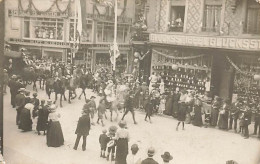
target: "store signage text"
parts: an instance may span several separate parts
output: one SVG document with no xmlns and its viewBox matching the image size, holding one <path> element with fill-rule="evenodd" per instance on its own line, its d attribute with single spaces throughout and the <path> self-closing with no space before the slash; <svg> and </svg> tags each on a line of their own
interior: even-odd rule
<svg viewBox="0 0 260 164">
<path fill-rule="evenodd" d="M 25 43 L 29 43 L 37 45 L 48 45 L 63 46 L 70 46 L 70 43 L 58 42 L 53 41 L 49 41 L 33 40 L 28 40 L 22 39 L 10 38 L 9 41 L 13 42 L 22 43 L 20 42 Z"/>
<path fill-rule="evenodd" d="M 251 39 L 237 38 L 221 37 L 217 37 L 197 36 L 182 36 L 178 35 L 162 34 L 150 34 L 150 42 L 157 43 L 174 44 L 176 45 L 193 46 L 205 47 L 218 48 L 234 49 L 239 50 L 260 50 L 260 39 Z"/>
<path fill-rule="evenodd" d="M 8 10 L 8 15 L 11 16 L 43 16 L 58 17 L 67 17 L 68 15 L 65 11 L 65 13 L 58 12 L 54 12 L 38 13 L 37 11 L 25 12 L 18 10 Z"/>
</svg>

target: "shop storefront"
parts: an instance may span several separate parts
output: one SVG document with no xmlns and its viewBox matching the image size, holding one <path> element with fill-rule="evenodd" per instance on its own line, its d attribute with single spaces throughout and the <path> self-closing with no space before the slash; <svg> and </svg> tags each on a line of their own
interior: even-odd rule
<svg viewBox="0 0 260 164">
<path fill-rule="evenodd" d="M 176 87 L 195 90 L 201 93 L 208 91 L 212 92 L 212 96 L 217 95 L 223 98 L 233 98 L 233 100 L 239 97 L 245 98 L 258 99 L 260 86 L 259 87 L 260 73 L 259 55 L 260 49 L 260 40 L 253 38 L 251 39 L 243 38 L 221 37 L 182 35 L 150 34 L 150 41 L 153 46 L 151 66 L 151 72 L 159 73 L 165 83 L 167 88 L 176 88 Z"/>
</svg>

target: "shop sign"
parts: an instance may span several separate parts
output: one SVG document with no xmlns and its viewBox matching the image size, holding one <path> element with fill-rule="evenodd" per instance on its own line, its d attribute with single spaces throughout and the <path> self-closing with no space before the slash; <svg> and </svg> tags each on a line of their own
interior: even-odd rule
<svg viewBox="0 0 260 164">
<path fill-rule="evenodd" d="M 58 12 L 49 12 L 39 13 L 36 11 L 25 12 L 20 10 L 8 10 L 8 16 L 28 16 L 26 17 L 34 16 L 47 17 L 45 16 L 49 17 L 47 16 L 52 17 L 67 17 L 68 15 L 68 13 L 64 12 L 66 13 Z"/>
<path fill-rule="evenodd" d="M 212 48 L 221 48 L 228 49 L 243 50 L 260 51 L 260 39 L 249 39 L 241 38 L 221 37 L 201 36 L 185 36 L 181 35 L 163 34 L 150 34 L 149 38 L 151 43 L 161 43 L 178 45 L 189 46 L 209 47 Z"/>
<path fill-rule="evenodd" d="M 60 42 L 55 41 L 51 41 L 35 40 L 30 40 L 20 39 L 14 38 L 10 38 L 9 40 L 10 42 L 21 43 L 25 43 L 34 45 L 45 46 L 56 46 L 54 47 L 60 46 L 69 47 L 70 45 L 70 43 Z"/>
</svg>

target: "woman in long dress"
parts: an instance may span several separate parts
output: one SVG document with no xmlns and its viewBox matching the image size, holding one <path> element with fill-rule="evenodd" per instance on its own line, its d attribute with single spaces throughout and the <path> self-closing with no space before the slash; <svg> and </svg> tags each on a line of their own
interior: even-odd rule
<svg viewBox="0 0 260 164">
<path fill-rule="evenodd" d="M 202 102 L 198 99 L 198 95 L 196 95 L 194 102 L 193 110 L 195 111 L 193 111 L 194 115 L 193 118 L 192 123 L 194 126 L 198 126 L 201 127 L 203 125 L 202 120 Z"/>
<path fill-rule="evenodd" d="M 186 96 L 186 92 L 187 91 L 183 90 L 180 97 L 179 106 L 177 114 L 178 123 L 176 129 L 176 131 L 178 131 L 178 127 L 182 121 L 182 128 L 184 131 L 184 126 L 186 117 L 187 109 L 187 105 L 185 103 L 187 95 Z"/>
<path fill-rule="evenodd" d="M 49 120 L 47 132 L 47 143 L 48 147 L 59 147 L 64 144 L 64 139 L 63 134 L 59 120 L 61 114 L 57 113 L 56 108 L 57 108 L 56 105 L 51 105 L 50 110 L 51 113 L 49 115 Z"/>
<path fill-rule="evenodd" d="M 174 99 L 173 95 L 173 91 L 170 91 L 167 96 L 166 99 L 165 109 L 164 114 L 167 115 L 172 115 L 173 111 L 172 113 L 173 105 L 173 99 Z"/>
<path fill-rule="evenodd" d="M 129 137 L 129 133 L 126 129 L 125 126 L 126 128 L 126 122 L 123 120 L 122 119 L 119 123 L 119 125 L 120 129 L 116 132 L 116 162 L 114 163 L 119 164 L 126 164 L 126 160 L 128 153 L 128 147 Z"/>
<path fill-rule="evenodd" d="M 172 116 L 176 118 L 177 117 L 177 113 L 179 108 L 179 103 L 178 103 L 180 99 L 181 93 L 180 95 L 179 90 L 177 87 L 176 90 L 173 94 L 173 98 L 172 111 Z"/>
<path fill-rule="evenodd" d="M 229 108 L 230 108 L 229 104 L 229 100 L 225 100 L 220 112 L 218 125 L 219 129 L 227 130 L 228 128 L 228 124 Z"/>
<path fill-rule="evenodd" d="M 23 109 L 21 110 L 20 119 L 19 129 L 23 130 L 24 131 L 30 131 L 32 130 L 32 126 L 33 122 L 32 123 L 31 113 L 34 107 L 34 105 L 30 103 L 27 103 Z"/>
</svg>

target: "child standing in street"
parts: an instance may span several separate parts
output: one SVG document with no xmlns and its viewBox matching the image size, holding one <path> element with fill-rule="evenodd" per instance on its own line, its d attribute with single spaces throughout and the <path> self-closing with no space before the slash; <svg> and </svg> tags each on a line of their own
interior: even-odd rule
<svg viewBox="0 0 260 164">
<path fill-rule="evenodd" d="M 160 102 L 159 109 L 158 113 L 161 115 L 162 115 L 164 110 L 165 110 L 165 106 L 166 102 L 165 95 L 162 95 L 160 98 Z"/>
<path fill-rule="evenodd" d="M 108 148 L 107 151 L 108 149 L 107 156 L 107 161 L 109 161 L 110 154 L 111 152 L 111 161 L 115 161 L 115 149 L 116 145 L 115 140 L 116 140 L 115 136 L 117 129 L 117 127 L 115 126 L 110 126 L 109 131 L 108 137 L 107 148 Z"/>
<path fill-rule="evenodd" d="M 100 119 L 103 127 L 105 126 L 103 122 L 103 115 L 104 115 L 106 110 L 105 99 L 102 99 L 99 104 L 98 109 L 97 107 L 98 113 L 98 117 L 97 124 L 99 124 L 99 121 Z"/>
<path fill-rule="evenodd" d="M 102 133 L 99 138 L 99 142 L 101 147 L 101 152 L 100 157 L 106 158 L 105 154 L 107 146 L 108 137 L 106 133 L 107 133 L 107 131 L 105 128 L 102 132 Z"/>
</svg>

